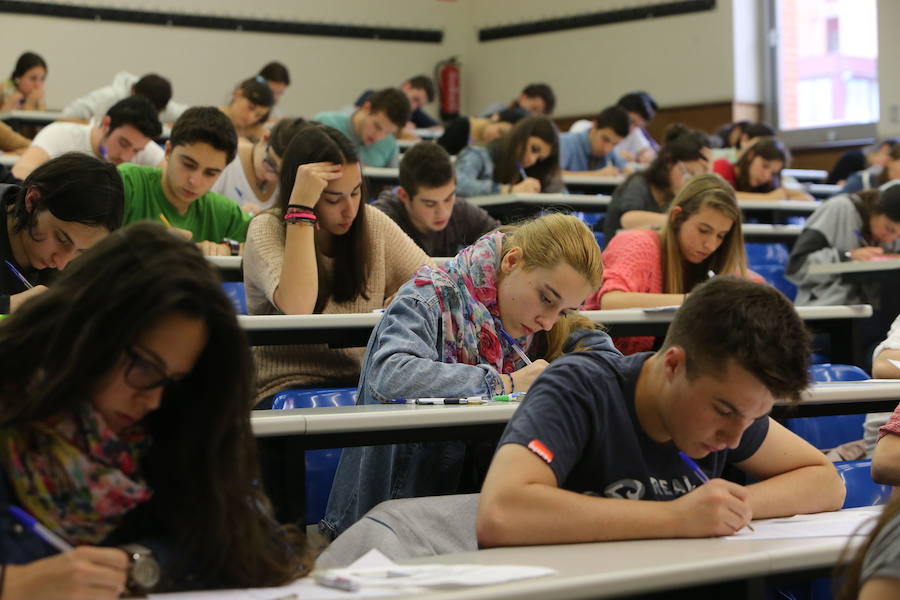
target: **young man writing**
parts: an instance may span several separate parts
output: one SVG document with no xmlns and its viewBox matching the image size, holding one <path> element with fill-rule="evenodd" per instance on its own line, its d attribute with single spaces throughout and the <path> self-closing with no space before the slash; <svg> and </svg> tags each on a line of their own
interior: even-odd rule
<svg viewBox="0 0 900 600">
<path fill-rule="evenodd" d="M 349 115 L 342 112 L 325 112 L 315 115 L 314 120 L 337 129 L 349 138 L 358 149 L 361 161 L 365 166 L 378 167 L 396 166 L 399 161 L 399 148 L 395 136 L 406 124 L 410 116 L 410 103 L 405 93 L 395 88 L 386 88 L 375 93 L 358 109 Z"/>
<path fill-rule="evenodd" d="M 240 253 L 240 242 L 244 242 L 250 218 L 233 200 L 209 191 L 227 164 L 233 160 L 237 146 L 237 135 L 228 117 L 215 107 L 192 107 L 183 113 L 175 123 L 165 149 L 166 162 L 162 168 L 125 164 L 118 166 L 125 190 L 125 224 L 142 220 L 161 221 L 183 231 L 185 236 L 195 240 L 206 255 L 236 255 Z"/>
<path fill-rule="evenodd" d="M 646 130 L 646 128 L 655 116 L 658 106 L 654 99 L 647 93 L 643 91 L 637 91 L 623 95 L 616 104 L 627 112 L 631 125 L 629 133 L 616 149 L 618 155 L 628 162 L 649 163 L 655 158 L 658 146 Z"/>
<path fill-rule="evenodd" d="M 15 177 L 23 180 L 35 169 L 49 160 L 68 152 L 77 152 L 90 155 L 117 165 L 126 162 L 152 166 L 159 166 L 164 158 L 164 151 L 152 140 L 161 134 L 162 128 L 155 108 L 146 98 L 134 96 L 114 104 L 98 124 L 85 124 L 57 121 L 43 128 L 35 138 L 31 145 L 13 167 L 12 172 Z"/>
<path fill-rule="evenodd" d="M 455 191 L 456 181 L 452 163 L 449 154 L 440 146 L 434 143 L 424 142 L 415 145 L 405 152 L 399 168 L 400 186 L 392 190 L 384 190 L 373 205 L 389 216 L 430 256 L 455 256 L 460 249 L 471 244 L 485 233 L 499 227 L 500 223 L 494 219 L 482 209 L 456 197 Z"/>
<path fill-rule="evenodd" d="M 427 75 L 417 75 L 405 81 L 399 88 L 407 97 L 410 103 L 411 113 L 405 129 L 420 128 L 429 128 L 438 126 L 441 124 L 423 110 L 424 106 L 434 101 L 435 95 L 435 89 L 433 81 Z M 361 107 L 373 95 L 374 91 L 370 89 L 363 92 L 355 102 L 355 107 Z"/>
<path fill-rule="evenodd" d="M 626 165 L 613 149 L 628 135 L 630 126 L 628 114 L 619 106 L 610 106 L 600 112 L 592 122 L 589 130 L 560 134 L 560 164 L 564 174 L 576 172 L 602 176 L 619 175 Z"/>
<path fill-rule="evenodd" d="M 797 399 L 807 384 L 808 334 L 790 302 L 773 288 L 724 275 L 696 288 L 677 311 L 662 348 L 655 354 L 645 353 L 626 356 L 600 351 L 575 352 L 556 361 L 539 378 L 505 430 L 483 486 L 477 518 L 478 539 L 481 546 L 565 543 L 646 538 L 729 536 L 747 525 L 751 519 L 835 510 L 841 507 L 845 492 L 841 479 L 825 455 L 768 417 L 776 399 Z M 726 464 L 732 464 L 759 482 L 745 486 L 719 479 Z M 711 480 L 705 484 L 678 455 L 679 450 L 695 460 Z"/>
</svg>

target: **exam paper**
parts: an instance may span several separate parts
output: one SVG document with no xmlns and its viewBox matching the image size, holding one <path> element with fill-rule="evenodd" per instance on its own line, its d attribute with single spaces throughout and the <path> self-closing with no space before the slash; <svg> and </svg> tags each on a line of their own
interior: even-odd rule
<svg viewBox="0 0 900 600">
<path fill-rule="evenodd" d="M 898 369 L 900 369 L 900 361 L 893 359 L 888 359 L 888 362 Z"/>
<path fill-rule="evenodd" d="M 367 598 L 384 597 L 405 593 L 423 592 L 430 588 L 464 587 L 495 584 L 555 574 L 555 569 L 540 567 L 506 565 L 436 564 L 400 565 L 387 558 L 375 548 L 348 567 L 328 570 L 323 573 L 351 579 L 360 585 L 359 589 L 352 592 L 324 587 L 316 583 L 313 575 L 282 587 L 159 594 L 148 595 L 150 600 L 328 600 L 338 598 Z"/>
<path fill-rule="evenodd" d="M 807 515 L 797 515 L 792 517 L 761 520 L 752 522 L 755 532 L 746 528 L 734 535 L 724 537 L 729 540 L 768 539 L 789 539 L 823 537 L 847 537 L 853 535 L 864 535 L 868 534 L 882 510 L 882 505 L 863 509 L 847 510 Z"/>
</svg>

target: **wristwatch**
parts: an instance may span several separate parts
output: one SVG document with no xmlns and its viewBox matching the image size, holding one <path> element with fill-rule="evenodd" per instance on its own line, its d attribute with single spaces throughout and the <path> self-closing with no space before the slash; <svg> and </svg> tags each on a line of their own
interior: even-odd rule
<svg viewBox="0 0 900 600">
<path fill-rule="evenodd" d="M 145 594 L 153 589 L 159 582 L 161 574 L 159 564 L 148 547 L 133 543 L 120 546 L 129 556 L 129 565 L 127 587 L 130 593 Z"/>
</svg>

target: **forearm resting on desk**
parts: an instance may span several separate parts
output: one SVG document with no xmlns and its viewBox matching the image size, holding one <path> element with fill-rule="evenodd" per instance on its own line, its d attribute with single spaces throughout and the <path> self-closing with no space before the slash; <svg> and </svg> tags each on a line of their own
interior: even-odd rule
<svg viewBox="0 0 900 600">
<path fill-rule="evenodd" d="M 639 210 L 631 210 L 622 214 L 620 221 L 622 229 L 634 229 L 661 228 L 665 225 L 666 219 L 666 214 Z"/>
<path fill-rule="evenodd" d="M 603 295 L 600 300 L 600 308 L 604 310 L 611 309 L 640 308 L 648 308 L 666 306 L 680 305 L 685 300 L 685 294 L 646 293 L 638 292 L 629 292 L 614 290 Z"/>
</svg>

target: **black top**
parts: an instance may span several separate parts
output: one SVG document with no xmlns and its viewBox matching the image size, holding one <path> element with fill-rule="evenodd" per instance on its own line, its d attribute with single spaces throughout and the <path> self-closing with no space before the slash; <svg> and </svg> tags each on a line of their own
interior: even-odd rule
<svg viewBox="0 0 900 600">
<path fill-rule="evenodd" d="M 437 142 L 441 146 L 451 155 L 458 155 L 464 148 L 470 144 L 471 127 L 470 118 L 463 116 L 455 119 L 445 127 L 444 132 Z"/>
<path fill-rule="evenodd" d="M 27 287 L 15 276 L 3 261 L 10 261 L 27 280 L 34 285 L 44 282 L 47 277 L 47 273 L 42 273 L 34 269 L 30 265 L 26 266 L 19 265 L 13 255 L 9 239 L 10 235 L 8 229 L 6 216 L 10 206 L 14 203 L 19 187 L 7 184 L 0 184 L 0 204 L 3 208 L 0 218 L 0 314 L 8 314 L 10 309 L 10 295 L 16 294 L 26 291 Z"/>
<path fill-rule="evenodd" d="M 643 174 L 639 173 L 631 176 L 614 190 L 610 203 L 607 208 L 603 221 L 604 243 L 605 249 L 621 227 L 621 218 L 625 213 L 637 210 L 642 211 L 664 213 L 668 206 L 661 207 L 654 198 L 649 185 Z"/>
</svg>

